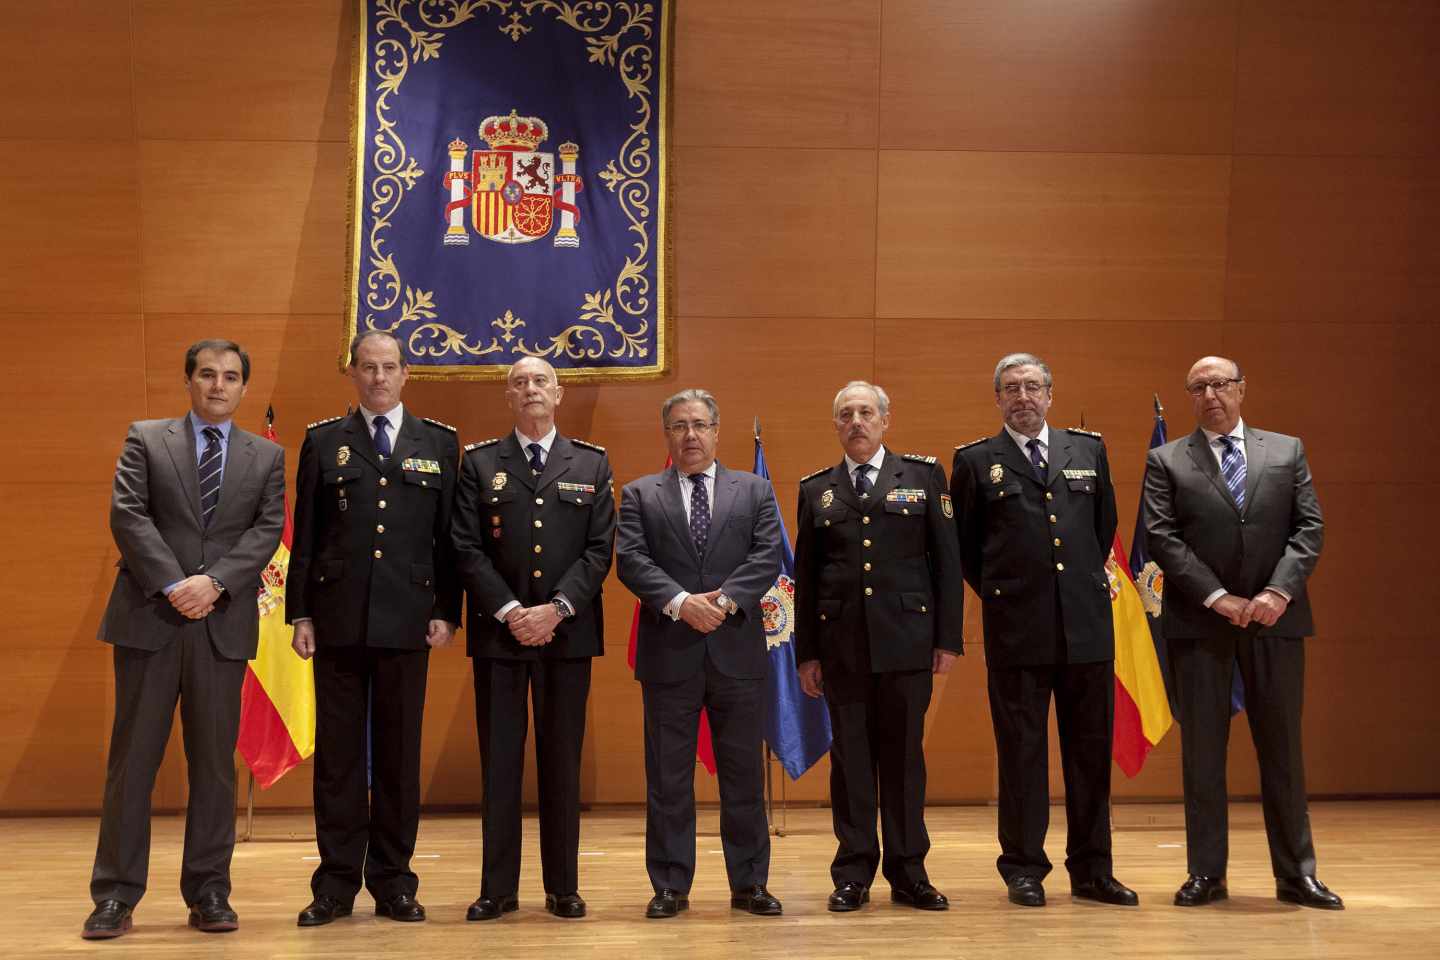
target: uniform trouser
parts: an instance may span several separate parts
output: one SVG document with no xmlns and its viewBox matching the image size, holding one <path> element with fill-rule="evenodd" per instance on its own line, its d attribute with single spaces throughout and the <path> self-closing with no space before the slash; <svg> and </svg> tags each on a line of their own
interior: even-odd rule
<svg viewBox="0 0 1440 960">
<path fill-rule="evenodd" d="M 1182 738 L 1182 760 L 1189 873 L 1203 876 L 1224 877 L 1228 858 L 1228 821 L 1226 757 L 1231 715 L 1230 699 L 1234 668 L 1239 667 L 1245 690 L 1245 706 L 1261 774 L 1262 806 L 1273 871 L 1276 877 L 1295 877 L 1315 874 L 1316 864 L 1307 806 L 1301 739 L 1301 721 L 1304 680 L 1304 644 L 1302 639 L 1247 635 L 1218 638 L 1171 638 L 1167 643 L 1174 676 Z"/>
<path fill-rule="evenodd" d="M 590 658 L 526 660 L 476 657 L 473 662 L 477 730 L 483 782 L 483 859 L 481 896 L 512 896 L 518 889 L 521 860 L 521 809 L 528 701 L 533 697 L 540 821 L 540 845 L 544 890 L 554 895 L 578 892 L 578 854 L 580 819 L 580 770 L 592 662 Z"/>
<path fill-rule="evenodd" d="M 180 887 L 186 904 L 193 904 L 205 893 L 218 892 L 228 897 L 231 889 L 229 871 L 235 837 L 235 777 L 233 763 L 246 661 L 222 659 L 202 631 L 151 652 L 116 645 L 113 652 L 116 700 L 100 829 L 91 883 L 91 898 L 97 903 L 112 898 L 134 907 L 146 891 L 150 845 L 151 795 L 169 737 L 178 698 L 189 783 Z"/>
<path fill-rule="evenodd" d="M 825 692 L 832 722 L 831 775 L 832 820 L 839 847 L 830 867 L 833 883 L 857 882 L 869 887 L 878 867 L 892 888 L 908 890 L 929 880 L 923 863 L 930 846 L 924 819 L 926 771 L 923 747 L 924 720 L 933 691 L 933 672 L 925 670 L 878 673 L 853 673 L 835 670 L 824 673 Z M 877 805 L 882 835 L 876 836 Z"/>
<path fill-rule="evenodd" d="M 1048 720 L 1050 700 L 1054 697 L 1066 795 L 1067 834 L 1066 867 L 1073 884 L 1113 875 L 1109 810 L 1115 679 L 1113 660 L 1093 663 L 989 668 L 988 688 L 999 770 L 998 823 L 1001 852 L 996 865 L 1005 882 L 1022 875 L 1043 879 L 1052 869 L 1044 848 L 1050 813 L 1048 770 Z"/>
<path fill-rule="evenodd" d="M 732 678 L 721 672 L 707 656 L 703 670 L 686 679 L 671 683 L 642 681 L 647 788 L 646 863 L 654 890 L 670 889 L 688 895 L 694 875 L 696 822 L 694 791 L 695 764 L 700 712 L 702 706 L 708 714 L 717 769 L 721 805 L 720 820 L 721 841 L 731 890 L 740 890 L 768 882 L 770 843 L 763 796 L 762 703 L 763 679 Z"/>
<path fill-rule="evenodd" d="M 410 868 L 419 823 L 421 734 L 429 651 L 384 649 L 356 646 L 318 650 L 314 662 L 317 719 L 313 793 L 320 864 L 312 876 L 312 892 L 350 903 L 363 883 L 377 901 L 403 893 L 414 896 L 419 880 Z M 367 725 L 369 779 L 367 785 Z"/>
</svg>

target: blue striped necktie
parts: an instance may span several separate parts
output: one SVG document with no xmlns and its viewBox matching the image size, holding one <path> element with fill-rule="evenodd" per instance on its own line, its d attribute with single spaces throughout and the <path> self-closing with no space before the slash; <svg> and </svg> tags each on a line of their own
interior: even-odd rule
<svg viewBox="0 0 1440 960">
<path fill-rule="evenodd" d="M 198 465 L 202 515 L 202 525 L 208 527 L 219 500 L 222 477 L 222 467 L 221 432 L 217 427 L 206 426 L 202 432 L 207 441 Z"/>
<path fill-rule="evenodd" d="M 1245 457 L 1239 449 L 1234 437 L 1226 435 L 1219 438 L 1224 447 L 1221 460 L 1221 468 L 1228 488 L 1238 508 L 1244 509 L 1245 498 L 1246 466 Z"/>
</svg>

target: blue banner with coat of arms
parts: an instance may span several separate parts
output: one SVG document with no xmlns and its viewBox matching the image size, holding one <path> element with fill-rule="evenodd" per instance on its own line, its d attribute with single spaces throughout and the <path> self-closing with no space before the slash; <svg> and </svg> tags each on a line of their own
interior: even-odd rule
<svg viewBox="0 0 1440 960">
<path fill-rule="evenodd" d="M 371 328 L 392 331 L 403 344 L 412 375 L 424 378 L 499 379 L 509 365 L 526 356 L 544 357 L 570 379 L 637 379 L 663 376 L 669 357 L 666 166 L 672 0 L 358 0 L 361 8 L 346 339 Z"/>
</svg>

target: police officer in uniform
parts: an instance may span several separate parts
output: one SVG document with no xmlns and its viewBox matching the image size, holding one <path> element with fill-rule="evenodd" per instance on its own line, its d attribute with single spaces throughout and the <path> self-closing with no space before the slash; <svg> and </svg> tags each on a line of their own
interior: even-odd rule
<svg viewBox="0 0 1440 960">
<path fill-rule="evenodd" d="M 1038 907 L 1046 903 L 1042 881 L 1052 867 L 1043 849 L 1049 814 L 1047 724 L 1051 695 L 1055 699 L 1065 781 L 1068 830 L 1066 862 L 1073 896 L 1118 905 L 1136 905 L 1139 898 L 1112 877 L 1109 807 L 1113 727 L 1114 637 L 1106 563 L 1116 530 L 1117 515 L 1104 444 L 1099 435 L 1078 429 L 1051 431 L 1045 419 L 1053 397 L 1050 368 L 1030 353 L 1002 357 L 994 374 L 995 399 L 1005 422 L 999 434 L 956 448 L 950 485 L 965 579 L 981 598 L 989 693 L 999 769 L 999 870 L 1014 904 Z"/>
<path fill-rule="evenodd" d="M 467 920 L 490 920 L 516 909 L 521 857 L 521 803 L 528 700 L 534 698 L 542 868 L 547 910 L 558 917 L 583 918 L 587 907 L 578 892 L 579 782 L 592 658 L 603 654 L 602 584 L 611 566 L 616 519 L 611 468 L 603 447 L 558 435 L 553 418 L 564 394 L 553 367 L 541 358 L 525 358 L 510 367 L 504 392 L 515 419 L 515 430 L 506 437 L 469 445 L 463 458 L 452 533 L 462 582 L 467 594 L 468 653 L 473 659 L 477 728 L 483 775 L 483 868 L 480 897 L 468 909 Z"/>
<path fill-rule="evenodd" d="M 888 397 L 882 388 L 858 380 L 843 387 L 833 402 L 834 423 L 846 456 L 839 464 L 804 478 L 800 486 L 796 556 L 796 653 L 801 686 L 810 697 L 825 695 L 832 720 L 831 778 L 832 816 L 839 848 L 830 868 L 835 888 L 827 903 L 831 912 L 857 911 L 867 900 L 877 866 L 890 884 L 892 901 L 931 911 L 948 909 L 948 899 L 930 883 L 923 863 L 930 845 L 923 818 L 926 777 L 923 749 L 924 717 L 931 698 L 934 673 L 947 673 L 962 650 L 963 587 L 943 469 L 930 457 L 893 454 L 883 446 L 882 437 L 890 422 Z M 877 804 L 883 833 L 883 861 L 875 829 Z"/>
<path fill-rule="evenodd" d="M 376 901 L 376 914 L 400 921 L 424 921 L 424 908 L 414 899 L 419 881 L 410 867 L 419 821 L 421 729 L 430 647 L 448 644 L 460 616 L 461 594 L 451 549 L 450 524 L 459 453 L 455 429 L 405 411 L 399 399 L 408 371 L 400 342 L 390 333 L 368 330 L 351 341 L 349 372 L 360 398 L 356 413 L 310 425 L 300 452 L 293 546 L 287 582 L 286 617 L 295 627 L 293 645 L 300 657 L 314 657 L 317 713 L 314 800 L 320 864 L 312 875 L 313 902 L 298 915 L 299 926 L 318 926 L 348 915 L 362 882 Z M 371 780 L 367 786 L 367 737 Z"/>
</svg>

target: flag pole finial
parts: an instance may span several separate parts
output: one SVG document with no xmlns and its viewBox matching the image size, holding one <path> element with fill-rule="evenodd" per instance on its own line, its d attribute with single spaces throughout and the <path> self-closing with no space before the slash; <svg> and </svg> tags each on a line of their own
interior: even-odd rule
<svg viewBox="0 0 1440 960">
<path fill-rule="evenodd" d="M 267 405 L 266 418 L 267 427 L 273 427 L 275 416 L 273 406 L 273 405 Z"/>
<path fill-rule="evenodd" d="M 1158 396 L 1158 393 L 1154 393 L 1153 398 L 1155 414 L 1158 419 L 1164 419 L 1164 408 Z"/>
<path fill-rule="evenodd" d="M 753 418 L 753 433 L 755 441 L 759 441 L 761 437 L 761 427 L 758 415 Z"/>
</svg>

